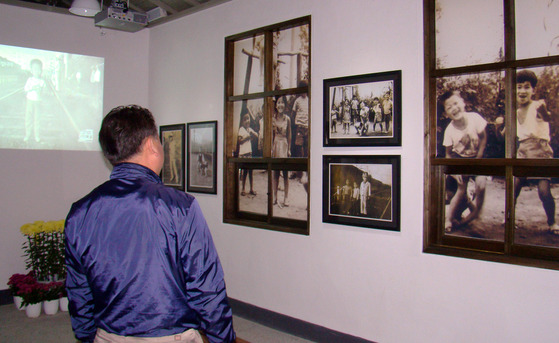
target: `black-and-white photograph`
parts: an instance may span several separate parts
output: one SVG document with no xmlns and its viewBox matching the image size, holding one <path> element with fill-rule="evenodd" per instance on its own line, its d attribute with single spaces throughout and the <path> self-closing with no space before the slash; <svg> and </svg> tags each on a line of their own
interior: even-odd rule
<svg viewBox="0 0 559 343">
<path fill-rule="evenodd" d="M 503 84 L 503 73 L 499 72 L 461 75 L 437 79 L 437 157 L 446 158 L 503 158 L 505 151 L 505 90 Z"/>
<path fill-rule="evenodd" d="M 323 221 L 333 223 L 399 231 L 400 215 L 400 156 L 342 156 L 324 155 L 323 159 L 324 175 L 324 188 Z"/>
<path fill-rule="evenodd" d="M 187 169 L 188 169 L 187 192 L 194 192 L 216 194 L 217 192 L 217 136 L 217 121 L 208 121 L 204 122 L 188 123 L 188 142 L 187 146 L 188 154 Z"/>
<path fill-rule="evenodd" d="M 557 205 L 555 200 L 559 195 L 559 178 L 553 177 L 544 177 L 540 175 L 536 177 L 514 177 L 515 203 L 515 231 L 514 239 L 515 243 L 520 244 L 554 247 L 559 247 L 559 228 L 556 207 Z"/>
<path fill-rule="evenodd" d="M 401 71 L 390 72 L 346 77 L 324 80 L 324 146 L 401 145 Z"/>
<path fill-rule="evenodd" d="M 268 215 L 268 172 L 266 169 L 248 168 L 242 168 L 238 170 L 239 180 L 239 187 L 237 197 L 238 197 L 239 211 L 244 212 L 252 213 L 260 215 Z"/>
<path fill-rule="evenodd" d="M 265 44 L 264 35 L 260 34 L 246 39 L 236 41 L 234 44 L 234 63 L 233 70 L 234 74 L 233 95 L 240 95 L 260 92 L 264 91 L 264 46 Z"/>
<path fill-rule="evenodd" d="M 274 217 L 305 221 L 308 217 L 308 205 L 307 201 L 308 197 L 309 185 L 308 175 L 306 171 L 288 170 L 271 170 L 272 184 L 272 213 L 269 214 Z M 238 195 L 239 203 L 239 211 L 264 215 L 268 215 L 268 171 L 264 169 L 239 169 L 240 186 Z"/>
<path fill-rule="evenodd" d="M 232 155 L 237 157 L 244 158 L 263 157 L 263 145 L 265 134 L 265 126 L 263 114 L 264 106 L 264 99 L 259 98 L 248 100 L 238 101 L 234 103 L 233 120 L 233 136 L 236 145 Z"/>
<path fill-rule="evenodd" d="M 160 137 L 164 152 L 164 163 L 161 172 L 161 177 L 164 184 L 185 191 L 185 180 L 184 182 L 185 171 L 184 167 L 185 163 L 185 124 L 176 124 L 174 125 L 166 125 L 160 126 Z"/>
<path fill-rule="evenodd" d="M 278 90 L 292 88 L 301 87 L 301 81 L 309 82 L 309 61 L 310 57 L 309 50 L 310 34 L 309 29 L 309 25 L 301 25 L 287 29 L 279 30 L 273 33 L 274 79 L 274 89 Z"/>
<path fill-rule="evenodd" d="M 505 158 L 506 128 L 504 74 L 500 72 L 459 75 L 437 79 L 437 157 L 446 158 Z M 516 158 L 559 158 L 559 66 L 547 66 L 538 68 L 520 69 L 516 71 Z"/>
<path fill-rule="evenodd" d="M 497 176 L 456 174 L 447 174 L 445 180 L 445 235 L 484 239 L 503 242 L 505 233 L 505 207 L 506 191 L 505 178 Z"/>
<path fill-rule="evenodd" d="M 444 68 L 504 61 L 504 33 L 503 24 L 505 20 L 504 9 L 502 1 L 469 0 L 466 7 L 462 2 L 451 0 L 435 0 L 436 15 L 436 42 L 437 68 Z M 556 17 L 559 10 L 559 2 L 552 0 L 531 0 L 529 1 L 515 1 L 514 6 L 516 14 L 515 19 L 515 54 L 517 59 L 524 59 L 555 55 L 559 54 L 559 22 Z"/>
</svg>

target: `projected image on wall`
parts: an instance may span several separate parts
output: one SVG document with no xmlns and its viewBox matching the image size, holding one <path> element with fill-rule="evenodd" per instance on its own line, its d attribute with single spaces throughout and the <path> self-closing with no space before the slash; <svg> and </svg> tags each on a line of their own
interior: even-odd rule
<svg viewBox="0 0 559 343">
<path fill-rule="evenodd" d="M 37 149 L 60 150 L 100 150 L 97 137 L 103 114 L 103 102 L 104 58 L 3 45 L 0 45 L 0 149 Z"/>
</svg>

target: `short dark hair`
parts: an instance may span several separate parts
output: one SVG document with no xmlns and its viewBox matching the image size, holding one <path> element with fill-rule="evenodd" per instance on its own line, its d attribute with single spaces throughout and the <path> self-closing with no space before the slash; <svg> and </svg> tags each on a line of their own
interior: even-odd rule
<svg viewBox="0 0 559 343">
<path fill-rule="evenodd" d="M 38 65 L 42 70 L 43 65 L 42 61 L 38 59 L 32 59 L 30 62 L 30 66 L 32 67 L 34 65 Z"/>
<path fill-rule="evenodd" d="M 528 82 L 531 84 L 532 88 L 535 88 L 537 84 L 538 80 L 538 79 L 534 72 L 530 70 L 522 70 L 516 73 L 516 80 L 517 84 L 520 83 Z"/>
<path fill-rule="evenodd" d="M 446 100 L 455 95 L 460 96 L 463 100 L 463 98 L 462 94 L 457 89 L 452 89 L 445 92 L 441 95 L 439 97 L 437 103 L 437 110 L 440 115 L 444 114 L 445 112 L 445 108 L 444 104 Z"/>
<path fill-rule="evenodd" d="M 156 124 L 152 114 L 148 109 L 135 105 L 120 106 L 113 109 L 106 115 L 102 122 L 101 128 L 99 132 L 99 141 L 104 155 L 111 164 L 115 165 L 123 162 L 139 152 L 142 144 L 145 139 L 151 136 L 159 137 Z"/>
</svg>

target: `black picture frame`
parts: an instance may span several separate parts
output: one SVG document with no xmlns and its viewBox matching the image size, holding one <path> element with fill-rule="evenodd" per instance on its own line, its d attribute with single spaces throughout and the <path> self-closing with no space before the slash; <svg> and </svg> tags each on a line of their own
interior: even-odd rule
<svg viewBox="0 0 559 343">
<path fill-rule="evenodd" d="M 323 146 L 327 147 L 344 146 L 401 146 L 401 123 L 402 119 L 401 106 L 401 70 L 327 79 L 323 80 L 323 93 L 324 137 Z M 357 101 L 357 112 L 352 111 L 354 95 Z M 361 106 L 365 107 L 362 114 Z M 378 98 L 378 104 L 374 101 Z"/>
<path fill-rule="evenodd" d="M 203 122 L 195 122 L 187 124 L 187 157 L 187 168 L 188 172 L 187 176 L 187 191 L 200 193 L 217 194 L 217 121 L 205 121 Z"/>
<path fill-rule="evenodd" d="M 160 126 L 160 139 L 163 147 L 164 155 L 164 163 L 161 171 L 160 176 L 164 184 L 171 187 L 184 191 L 185 189 L 185 124 L 176 124 L 172 125 L 164 125 Z"/>
<path fill-rule="evenodd" d="M 400 173 L 401 157 L 397 155 L 349 155 L 323 155 L 323 222 L 395 231 L 400 231 Z M 359 196 L 357 200 L 353 197 L 355 187 L 359 188 Z M 348 184 L 351 189 L 348 195 L 344 186 Z M 362 203 L 362 194 L 367 194 L 366 202 Z M 365 181 L 363 183 L 363 175 L 367 175 Z M 369 186 L 360 184 L 369 182 Z"/>
</svg>

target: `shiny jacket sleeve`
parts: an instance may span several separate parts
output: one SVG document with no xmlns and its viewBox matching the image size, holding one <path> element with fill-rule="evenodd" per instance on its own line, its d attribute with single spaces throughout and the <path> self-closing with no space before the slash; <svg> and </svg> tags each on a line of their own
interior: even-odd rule
<svg viewBox="0 0 559 343">
<path fill-rule="evenodd" d="M 83 342 L 93 342 L 95 337 L 96 331 L 93 314 L 93 306 L 94 308 L 92 293 L 80 263 L 80 257 L 75 253 L 74 248 L 75 231 L 71 228 L 72 224 L 70 220 L 66 221 L 66 246 L 65 255 L 67 271 L 66 286 L 69 302 L 69 309 L 71 316 L 71 322 L 74 333 L 77 339 Z"/>
<path fill-rule="evenodd" d="M 180 254 L 185 274 L 187 278 L 186 283 L 188 302 L 192 309 L 197 313 L 201 323 L 201 328 L 206 334 L 211 342 L 234 342 L 235 338 L 232 322 L 232 311 L 227 300 L 223 271 L 207 224 L 197 201 L 193 201 L 186 219 L 182 224 L 178 239 L 181 250 Z"/>
</svg>

